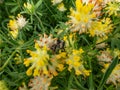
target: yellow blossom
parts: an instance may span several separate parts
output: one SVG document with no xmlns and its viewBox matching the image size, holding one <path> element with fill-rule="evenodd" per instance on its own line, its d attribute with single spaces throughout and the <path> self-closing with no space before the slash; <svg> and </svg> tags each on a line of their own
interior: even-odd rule
<svg viewBox="0 0 120 90">
<path fill-rule="evenodd" d="M 51 0 L 52 4 L 55 5 L 60 3 L 64 0 Z"/>
<path fill-rule="evenodd" d="M 70 54 L 69 55 L 69 56 L 66 60 L 66 65 L 67 63 L 69 65 L 68 70 L 71 72 L 72 67 L 75 71 L 75 74 L 78 75 L 80 75 L 89 76 L 90 70 L 86 70 L 83 64 L 82 58 L 82 54 L 84 51 L 82 49 L 82 48 L 78 50 L 72 50 L 74 51 Z"/>
<path fill-rule="evenodd" d="M 12 38 L 17 38 L 18 34 L 18 29 L 14 30 L 11 30 L 9 33 L 14 37 Z"/>
<path fill-rule="evenodd" d="M 120 50 L 116 48 L 115 48 L 113 52 L 114 53 L 114 57 L 117 57 L 117 55 L 120 60 Z"/>
<path fill-rule="evenodd" d="M 17 20 L 10 20 L 8 24 L 8 27 L 12 30 L 14 31 L 18 29 L 18 25 L 16 21 Z"/>
<path fill-rule="evenodd" d="M 27 75 L 31 75 L 32 69 L 34 69 L 34 71 L 33 75 L 35 76 L 39 75 L 41 71 L 45 74 L 46 74 L 47 67 L 48 63 L 49 56 L 47 52 L 46 47 L 40 48 L 38 44 L 36 43 L 35 45 L 36 51 L 32 51 L 28 50 L 27 51 L 31 56 L 31 57 L 24 60 L 24 64 L 27 66 L 29 66 L 31 63 L 32 66 L 28 69 L 27 74 Z"/>
<path fill-rule="evenodd" d="M 32 75 L 32 70 L 34 70 L 30 67 L 27 71 L 26 73 L 28 76 Z"/>
<path fill-rule="evenodd" d="M 29 10 L 33 9 L 32 8 L 32 5 L 31 4 L 27 2 L 28 3 L 24 3 L 24 7 L 28 9 Z"/>
<path fill-rule="evenodd" d="M 62 64 L 58 64 L 58 66 L 57 66 L 59 70 L 59 71 L 63 71 L 64 69 L 64 65 Z"/>
<path fill-rule="evenodd" d="M 94 37 L 95 36 L 102 37 L 106 37 L 110 32 L 111 34 L 112 28 L 113 30 L 113 25 L 111 24 L 111 20 L 109 18 L 105 18 L 107 19 L 103 19 L 102 21 L 96 21 L 92 22 L 91 28 L 89 30 L 90 36 Z"/>
<path fill-rule="evenodd" d="M 63 3 L 60 3 L 57 8 L 58 8 L 59 11 L 65 11 L 66 9 Z"/>
<path fill-rule="evenodd" d="M 35 9 L 33 2 L 32 4 L 28 2 L 26 3 L 24 3 L 24 7 L 27 13 L 32 14 L 34 13 Z"/>
<path fill-rule="evenodd" d="M 109 2 L 107 7 L 105 8 L 107 11 L 109 15 L 109 16 L 114 15 L 116 16 L 118 13 L 116 12 L 120 11 L 120 9 L 119 4 L 114 1 L 115 2 Z"/>
<path fill-rule="evenodd" d="M 96 18 L 96 16 L 94 12 L 92 10 L 94 6 L 93 4 L 89 3 L 87 5 L 82 3 L 81 0 L 76 0 L 75 5 L 76 3 L 76 9 L 75 11 L 72 7 L 70 10 L 71 14 L 69 15 L 70 19 L 68 22 L 68 23 L 72 24 L 71 29 L 71 31 L 75 32 L 73 31 L 79 31 L 79 33 L 83 33 L 88 31 L 86 30 L 90 27 L 91 23 L 91 20 L 94 18 Z"/>
</svg>

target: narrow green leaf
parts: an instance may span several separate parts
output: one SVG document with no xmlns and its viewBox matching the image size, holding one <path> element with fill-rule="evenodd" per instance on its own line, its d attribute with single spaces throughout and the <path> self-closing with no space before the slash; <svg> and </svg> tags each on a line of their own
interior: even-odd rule
<svg viewBox="0 0 120 90">
<path fill-rule="evenodd" d="M 94 90 L 94 88 L 93 77 L 92 72 L 91 72 L 89 78 L 89 90 Z M 91 59 L 89 59 L 89 66 L 91 71 L 92 71 Z"/>
<path fill-rule="evenodd" d="M 16 11 L 18 11 L 16 10 L 20 7 L 18 6 L 14 6 L 16 7 L 12 8 L 11 13 L 12 13 Z"/>
<path fill-rule="evenodd" d="M 75 76 L 74 75 L 74 79 L 76 83 L 79 87 L 79 90 L 88 90 L 88 89 L 82 86 L 80 82 L 79 82 Z"/>
<path fill-rule="evenodd" d="M 8 5 L 13 6 L 18 4 L 14 2 L 13 2 L 6 2 L 5 5 Z"/>
<path fill-rule="evenodd" d="M 118 57 L 116 57 L 108 68 L 104 74 L 101 81 L 100 82 L 98 89 L 98 90 L 102 90 L 103 86 L 110 75 L 115 67 L 118 63 Z"/>
<path fill-rule="evenodd" d="M 35 5 L 36 10 L 42 3 L 42 0 L 39 0 Z"/>
</svg>

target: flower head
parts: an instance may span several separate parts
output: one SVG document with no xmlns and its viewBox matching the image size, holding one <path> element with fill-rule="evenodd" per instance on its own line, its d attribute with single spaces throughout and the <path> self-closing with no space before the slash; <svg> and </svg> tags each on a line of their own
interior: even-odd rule
<svg viewBox="0 0 120 90">
<path fill-rule="evenodd" d="M 52 4 L 55 5 L 60 3 L 64 0 L 51 0 Z"/>
<path fill-rule="evenodd" d="M 109 18 L 105 18 L 107 19 L 103 19 L 102 21 L 96 21 L 92 22 L 91 28 L 89 29 L 90 35 L 90 36 L 94 37 L 95 36 L 104 37 L 108 35 L 106 34 L 108 34 L 112 31 L 113 27 L 112 28 L 113 24 L 112 26 L 111 21 Z"/>
<path fill-rule="evenodd" d="M 26 66 L 30 66 L 27 71 L 27 73 L 26 71 L 27 75 L 32 75 L 33 72 L 33 76 L 37 76 L 44 75 L 49 76 L 50 75 L 55 76 L 59 73 L 57 73 L 57 69 L 59 64 L 56 60 L 50 58 L 50 54 L 49 56 L 48 51 L 49 50 L 46 46 L 46 45 L 42 47 L 41 48 L 37 42 L 35 44 L 36 51 L 32 51 L 28 50 L 27 51 L 30 55 L 32 57 L 24 59 L 24 63 Z M 34 73 L 33 71 L 34 69 Z"/>
<path fill-rule="evenodd" d="M 12 30 L 14 31 L 18 29 L 18 25 L 16 20 L 14 19 L 12 20 L 10 20 L 8 24 L 8 27 Z"/>
<path fill-rule="evenodd" d="M 84 51 L 81 49 L 77 50 L 73 50 L 72 54 L 69 54 L 69 56 L 66 60 L 66 64 L 70 65 L 69 66 L 68 69 L 70 72 L 73 68 L 75 70 L 75 74 L 78 75 L 80 75 L 89 76 L 90 72 L 90 70 L 86 70 L 83 64 L 82 57 L 83 56 L 81 56 Z"/>
<path fill-rule="evenodd" d="M 30 88 L 31 86 L 30 90 L 49 90 L 50 83 L 52 79 L 52 77 L 48 77 L 43 75 L 42 76 L 38 76 L 33 78 L 34 79 L 31 79 L 28 85 Z"/>
<path fill-rule="evenodd" d="M 103 0 L 82 0 L 82 3 L 87 4 L 91 3 L 92 4 L 94 5 L 93 10 L 94 13 L 95 11 L 96 16 L 100 16 L 101 14 L 101 10 L 103 9 L 104 5 L 103 4 Z"/>
<path fill-rule="evenodd" d="M 15 39 L 18 35 L 19 29 L 21 29 L 25 26 L 27 22 L 23 16 L 19 14 L 18 15 L 17 19 L 11 19 L 8 24 L 9 29 L 10 27 L 10 32 L 9 32 Z"/>
<path fill-rule="evenodd" d="M 65 52 L 60 52 L 59 54 L 53 55 L 51 59 L 50 59 L 53 67 L 56 67 L 57 70 L 60 71 L 64 70 L 65 59 L 67 58 L 67 53 Z"/>
<path fill-rule="evenodd" d="M 57 8 L 58 8 L 59 11 L 65 11 L 66 9 L 63 3 L 60 3 Z"/>
<path fill-rule="evenodd" d="M 115 15 L 115 17 L 118 13 L 116 12 L 120 11 L 120 7 L 118 3 L 114 2 L 109 2 L 107 7 L 104 9 L 106 9 L 108 14 L 110 15 L 108 16 Z"/>
<path fill-rule="evenodd" d="M 32 14 L 33 14 L 35 10 L 34 5 L 35 4 L 31 3 L 27 2 L 28 3 L 24 3 L 24 7 L 27 12 L 27 13 Z"/>
<path fill-rule="evenodd" d="M 33 70 L 34 70 L 33 76 L 34 75 L 35 76 L 39 76 L 41 72 L 44 74 L 48 74 L 47 65 L 48 65 L 49 55 L 47 52 L 47 48 L 45 47 L 40 48 L 38 44 L 36 42 L 35 45 L 36 51 L 32 51 L 28 50 L 26 51 L 32 56 L 29 58 L 24 59 L 24 63 L 26 66 L 30 66 L 26 73 L 28 74 L 26 75 L 31 75 Z M 31 67 L 30 65 L 31 63 Z"/>
<path fill-rule="evenodd" d="M 113 58 L 109 49 L 105 50 L 107 51 L 102 51 L 100 52 L 101 54 L 97 56 L 99 62 L 112 62 L 112 60 Z"/>
<path fill-rule="evenodd" d="M 93 4 L 89 3 L 86 5 L 87 4 L 84 5 L 80 0 L 76 0 L 75 5 L 76 3 L 76 9 L 75 11 L 72 7 L 70 10 L 71 14 L 69 15 L 70 19 L 68 22 L 68 24 L 72 24 L 71 29 L 71 31 L 75 32 L 73 31 L 79 31 L 79 33 L 83 33 L 87 31 L 87 28 L 89 28 L 91 24 L 91 20 L 94 18 L 96 18 L 95 14 L 92 10 L 94 6 Z"/>
<path fill-rule="evenodd" d="M 18 14 L 17 21 L 16 21 L 19 28 L 22 29 L 27 23 L 26 19 L 22 16 L 23 15 Z"/>
<path fill-rule="evenodd" d="M 35 40 L 36 44 L 37 42 L 40 47 L 47 46 L 45 47 L 49 48 L 55 43 L 56 39 L 57 38 L 52 38 L 52 35 L 48 36 L 49 35 L 44 34 L 44 36 L 40 35 L 40 39 L 39 40 Z"/>
</svg>

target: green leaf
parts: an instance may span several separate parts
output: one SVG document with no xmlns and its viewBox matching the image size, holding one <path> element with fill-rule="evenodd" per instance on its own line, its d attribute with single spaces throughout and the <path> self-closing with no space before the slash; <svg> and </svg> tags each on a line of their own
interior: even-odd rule
<svg viewBox="0 0 120 90">
<path fill-rule="evenodd" d="M 99 85 L 98 90 L 102 90 L 103 87 L 106 81 L 112 72 L 115 67 L 118 63 L 118 57 L 116 57 L 110 65 L 104 74 L 101 80 Z"/>
<path fill-rule="evenodd" d="M 17 5 L 17 3 L 13 2 L 6 2 L 5 5 L 8 5 L 13 6 Z"/>
<path fill-rule="evenodd" d="M 89 90 L 94 90 L 94 86 L 93 77 L 93 75 L 91 71 L 89 78 Z M 89 59 L 89 64 L 90 70 L 92 70 L 91 59 Z"/>
<path fill-rule="evenodd" d="M 42 0 L 39 0 L 35 5 L 36 10 L 42 3 Z"/>
<path fill-rule="evenodd" d="M 11 13 L 14 13 L 16 11 L 18 11 L 16 10 L 20 7 L 18 6 L 14 6 L 16 7 L 12 8 Z"/>
</svg>

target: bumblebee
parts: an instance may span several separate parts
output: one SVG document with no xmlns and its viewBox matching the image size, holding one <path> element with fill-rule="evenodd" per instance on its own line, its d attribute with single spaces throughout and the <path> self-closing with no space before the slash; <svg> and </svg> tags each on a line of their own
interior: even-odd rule
<svg viewBox="0 0 120 90">
<path fill-rule="evenodd" d="M 57 39 L 54 43 L 50 48 L 54 53 L 58 53 L 59 49 L 60 50 L 64 51 L 65 42 L 63 40 Z"/>
</svg>

